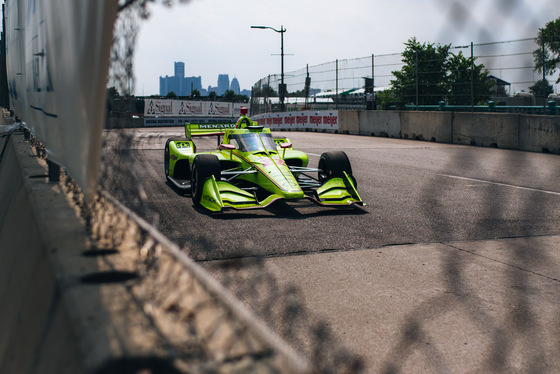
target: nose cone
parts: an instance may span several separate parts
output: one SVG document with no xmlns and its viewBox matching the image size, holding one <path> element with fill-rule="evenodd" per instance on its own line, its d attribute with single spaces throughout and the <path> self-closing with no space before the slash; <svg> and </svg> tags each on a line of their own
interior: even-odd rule
<svg viewBox="0 0 560 374">
<path fill-rule="evenodd" d="M 261 159 L 262 171 L 263 173 L 270 182 L 267 183 L 270 187 L 269 191 L 279 195 L 287 199 L 300 199 L 305 197 L 305 196 L 298 183 L 289 169 L 282 159 L 275 157 L 267 157 Z"/>
<path fill-rule="evenodd" d="M 276 174 L 276 182 L 280 190 L 278 193 L 286 199 L 299 199 L 304 198 L 304 194 L 299 185 L 293 176 L 293 175 L 286 166 L 277 168 L 283 171 L 280 173 Z"/>
<path fill-rule="evenodd" d="M 282 191 L 282 195 L 283 194 L 285 199 L 289 200 L 294 199 L 294 200 L 299 199 L 301 199 L 305 197 L 304 192 L 300 189 L 298 190 Z"/>
</svg>

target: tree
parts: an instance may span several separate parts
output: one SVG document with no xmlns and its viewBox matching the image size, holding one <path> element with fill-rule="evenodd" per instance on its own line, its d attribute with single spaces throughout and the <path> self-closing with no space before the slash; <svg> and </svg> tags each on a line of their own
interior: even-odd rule
<svg viewBox="0 0 560 374">
<path fill-rule="evenodd" d="M 199 98 L 201 97 L 201 93 L 198 89 L 194 89 L 191 94 L 191 97 L 194 98 Z"/>
<path fill-rule="evenodd" d="M 484 103 L 490 98 L 490 90 L 494 83 L 488 80 L 488 70 L 485 70 L 483 64 L 475 65 L 476 58 L 466 57 L 460 52 L 456 55 L 451 53 L 447 61 L 448 70 L 448 76 L 447 78 L 448 90 L 447 103 L 453 105 L 471 105 L 471 96 L 472 94 L 473 104 Z M 474 94 L 470 93 L 474 88 Z"/>
<path fill-rule="evenodd" d="M 225 91 L 224 96 L 224 100 L 228 102 L 236 102 L 236 98 L 237 94 L 236 95 L 235 91 L 229 89 Z"/>
<path fill-rule="evenodd" d="M 277 97 L 278 95 L 276 91 L 270 86 L 268 85 L 266 85 L 262 88 L 261 92 L 261 96 L 266 97 Z"/>
<path fill-rule="evenodd" d="M 392 71 L 396 79 L 391 81 L 393 94 L 401 101 L 408 103 L 415 103 L 419 105 L 434 105 L 446 100 L 449 104 L 460 105 L 471 105 L 471 92 L 474 87 L 473 96 L 474 104 L 487 101 L 490 96 L 490 89 L 494 84 L 488 80 L 488 73 L 483 64 L 477 65 L 474 62 L 476 58 L 465 57 L 461 51 L 457 54 L 450 53 L 451 45 L 437 46 L 430 43 L 420 44 L 414 37 L 404 44 L 407 46 L 403 54 L 403 60 L 404 64 L 400 71 Z M 418 93 L 418 103 L 415 97 Z"/>
<path fill-rule="evenodd" d="M 397 100 L 396 94 L 395 94 L 394 90 L 390 89 L 388 89 L 383 91 L 379 92 L 376 93 L 376 97 L 377 105 L 378 109 L 385 110 L 387 110 L 391 105 L 395 105 Z"/>
<path fill-rule="evenodd" d="M 436 104 L 445 98 L 447 91 L 446 80 L 447 64 L 447 60 L 449 53 L 450 45 L 438 46 L 428 43 L 420 44 L 414 36 L 405 43 L 406 48 L 403 54 L 403 59 L 404 65 L 401 70 L 392 72 L 396 79 L 391 81 L 393 90 L 398 98 L 406 103 L 415 103 L 419 105 Z M 416 102 L 416 95 L 418 92 L 418 102 Z"/>
<path fill-rule="evenodd" d="M 112 99 L 120 97 L 120 95 L 118 91 L 115 86 L 110 86 L 112 87 L 107 88 L 106 94 L 107 92 L 107 98 L 112 100 Z"/>
<path fill-rule="evenodd" d="M 208 97 L 210 101 L 214 101 L 216 99 L 217 95 L 215 91 L 211 91 L 210 93 L 209 91 Z"/>
<path fill-rule="evenodd" d="M 120 98 L 120 95 L 118 91 L 115 86 L 112 86 L 106 89 L 106 110 L 110 112 L 114 111 L 114 100 Z"/>
<path fill-rule="evenodd" d="M 546 80 L 540 79 L 542 80 L 537 81 L 534 85 L 529 87 L 530 92 L 536 97 L 547 98 L 552 92 L 553 94 L 553 88 L 551 84 L 545 79 Z"/>
<path fill-rule="evenodd" d="M 535 65 L 535 70 L 542 73 L 543 71 L 543 66 L 546 75 L 553 75 L 560 67 L 560 18 L 557 19 L 546 24 L 544 28 L 540 28 L 537 37 L 537 43 L 541 48 L 534 50 L 533 54 Z M 556 83 L 560 83 L 560 74 L 556 82 Z M 544 48 L 544 54 L 543 51 L 543 46 Z"/>
<path fill-rule="evenodd" d="M 168 98 L 176 98 L 177 96 L 175 92 L 171 91 L 165 96 Z"/>
</svg>

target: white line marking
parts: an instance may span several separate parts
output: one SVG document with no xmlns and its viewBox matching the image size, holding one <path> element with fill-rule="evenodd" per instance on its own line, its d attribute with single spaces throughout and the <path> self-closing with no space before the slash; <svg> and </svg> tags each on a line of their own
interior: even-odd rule
<svg viewBox="0 0 560 374">
<path fill-rule="evenodd" d="M 495 185 L 500 186 L 509 187 L 518 189 L 523 190 L 535 192 L 540 192 L 548 194 L 560 196 L 560 192 L 549 191 L 545 190 L 526 187 L 518 186 L 507 184 L 482 180 L 470 178 L 456 176 L 444 174 L 437 174 L 437 175 L 451 178 L 469 181 L 473 181 L 483 183 Z"/>
<path fill-rule="evenodd" d="M 310 153 L 306 153 L 309 155 L 320 157 L 320 155 L 318 154 Z"/>
</svg>

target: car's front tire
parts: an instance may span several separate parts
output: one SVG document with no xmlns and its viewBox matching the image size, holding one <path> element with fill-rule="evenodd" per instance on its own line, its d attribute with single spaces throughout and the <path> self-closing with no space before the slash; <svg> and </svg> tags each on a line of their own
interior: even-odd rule
<svg viewBox="0 0 560 374">
<path fill-rule="evenodd" d="M 164 171 L 166 179 L 169 179 L 169 171 L 170 153 L 169 144 L 171 140 L 172 139 L 168 139 L 166 142 L 164 152 Z"/>
<path fill-rule="evenodd" d="M 331 152 L 326 152 L 321 155 L 318 166 L 318 179 L 321 184 L 332 178 L 343 177 L 345 171 L 348 175 L 348 176 L 352 178 L 355 184 L 355 179 L 353 178 L 351 165 L 349 160 L 345 152 L 341 151 L 333 151 Z"/>
<path fill-rule="evenodd" d="M 220 168 L 220 164 L 217 156 L 209 154 L 200 154 L 195 157 L 193 163 L 191 175 L 191 191 L 193 202 L 195 206 L 201 206 L 200 202 L 202 197 L 204 182 L 213 175 L 218 182 L 221 175 Z"/>
</svg>

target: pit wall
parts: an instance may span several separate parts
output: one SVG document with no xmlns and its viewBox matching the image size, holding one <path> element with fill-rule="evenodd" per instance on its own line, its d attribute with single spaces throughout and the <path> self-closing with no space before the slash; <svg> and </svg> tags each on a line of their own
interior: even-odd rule
<svg viewBox="0 0 560 374">
<path fill-rule="evenodd" d="M 431 141 L 452 144 L 485 146 L 536 152 L 547 152 L 560 154 L 560 116 L 552 116 L 500 113 L 423 112 L 403 111 L 338 111 L 339 125 L 339 132 L 356 135 L 377 136 Z"/>
</svg>

